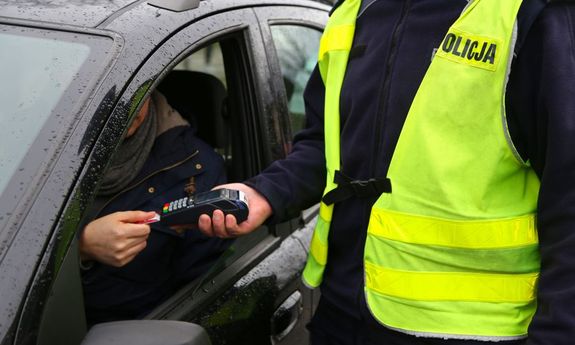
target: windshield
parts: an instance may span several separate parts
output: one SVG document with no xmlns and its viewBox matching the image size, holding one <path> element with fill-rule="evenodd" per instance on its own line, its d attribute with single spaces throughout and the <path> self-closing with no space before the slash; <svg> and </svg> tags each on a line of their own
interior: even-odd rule
<svg viewBox="0 0 575 345">
<path fill-rule="evenodd" d="M 90 47 L 82 43 L 58 40 L 48 38 L 23 36 L 19 34 L 0 32 L 0 98 L 0 195 L 4 190 L 8 182 L 15 172 L 45 122 L 53 111 L 77 73 L 90 54 Z"/>
</svg>

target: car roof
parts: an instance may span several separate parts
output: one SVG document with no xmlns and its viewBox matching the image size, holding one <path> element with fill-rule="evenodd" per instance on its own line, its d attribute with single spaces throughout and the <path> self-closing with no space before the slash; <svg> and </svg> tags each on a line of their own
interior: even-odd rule
<svg viewBox="0 0 575 345">
<path fill-rule="evenodd" d="M 0 23 L 3 19 L 30 21 L 41 23 L 76 26 L 90 28 L 94 28 L 119 16 L 142 3 L 148 2 L 148 0 L 0 0 Z M 270 0 L 207 0 L 207 2 L 218 3 L 217 7 L 236 7 L 251 6 L 265 4 L 284 4 L 310 3 L 310 1 Z M 330 0 L 315 0 L 318 6 L 327 4 Z"/>
<path fill-rule="evenodd" d="M 50 1 L 34 0 L 0 0 L 0 17 L 6 17 L 10 18 L 79 26 L 90 27 L 95 27 L 112 15 L 128 7 L 132 4 L 138 2 L 137 0 L 54 0 Z"/>
</svg>

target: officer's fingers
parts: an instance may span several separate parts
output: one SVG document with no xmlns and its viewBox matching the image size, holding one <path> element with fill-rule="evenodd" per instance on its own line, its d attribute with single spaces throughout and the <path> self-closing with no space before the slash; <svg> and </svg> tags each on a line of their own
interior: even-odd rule
<svg viewBox="0 0 575 345">
<path fill-rule="evenodd" d="M 215 210 L 212 215 L 212 225 L 213 231 L 215 236 L 222 238 L 226 238 L 229 237 L 226 228 L 224 213 L 220 210 Z"/>
<path fill-rule="evenodd" d="M 206 214 L 202 214 L 199 218 L 198 222 L 198 226 L 199 230 L 207 236 L 213 237 L 215 235 L 213 231 L 212 224 L 212 220 L 210 216 Z"/>
<path fill-rule="evenodd" d="M 174 225 L 170 226 L 170 229 L 177 231 L 181 231 L 198 228 L 198 225 L 196 224 L 177 224 L 179 225 Z"/>
<path fill-rule="evenodd" d="M 225 223 L 226 229 L 228 236 L 233 237 L 235 237 L 241 235 L 241 231 L 239 227 L 238 226 L 236 217 L 233 215 L 229 214 L 225 216 Z"/>
</svg>

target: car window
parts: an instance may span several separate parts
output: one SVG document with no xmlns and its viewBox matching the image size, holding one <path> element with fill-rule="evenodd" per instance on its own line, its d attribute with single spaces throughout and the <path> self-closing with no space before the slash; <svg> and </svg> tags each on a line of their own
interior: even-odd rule
<svg viewBox="0 0 575 345">
<path fill-rule="evenodd" d="M 34 200 L 50 170 L 56 162 L 56 156 L 85 109 L 92 90 L 96 87 L 102 71 L 106 69 L 116 53 L 118 45 L 114 38 L 94 34 L 80 33 L 6 25 L 0 25 L 0 120 L 0 241 L 6 243 L 5 238 L 13 235 L 14 227 L 10 231 L 5 225 L 9 223 L 14 224 L 21 222 L 25 213 L 14 211 L 18 208 L 25 207 L 29 200 Z M 5 247 L 0 245 L 0 258 Z"/>
<path fill-rule="evenodd" d="M 32 144 L 43 125 L 52 112 L 77 73 L 90 54 L 90 45 L 78 42 L 71 42 L 6 33 L 0 33 L 0 76 L 0 87 L 1 91 L 0 96 L 0 127 L 2 131 L 0 138 L 0 147 L 7 148 L 0 150 L 0 194 L 3 191 L 9 179 L 15 172 L 20 162 Z"/>
<path fill-rule="evenodd" d="M 227 79 L 221 43 L 217 41 L 209 44 L 197 50 L 177 64 L 160 85 L 160 89 L 165 89 L 175 106 L 197 129 L 197 135 L 213 147 L 226 161 L 229 177 L 235 173 L 231 169 L 232 162 L 230 122 L 230 117 L 226 106 L 228 95 Z M 181 89 L 175 92 L 174 88 Z"/>
<path fill-rule="evenodd" d="M 288 103 L 292 133 L 299 131 L 305 126 L 305 113 L 303 97 L 303 92 L 308 79 L 316 63 L 321 32 L 314 28 L 296 25 L 271 25 L 271 32 L 278 57 L 288 100 Z"/>
<path fill-rule="evenodd" d="M 198 50 L 188 57 L 183 60 L 177 65 L 174 68 L 175 71 L 180 70 L 184 70 L 195 71 L 209 74 L 214 76 L 226 86 L 226 77 L 223 57 L 221 47 L 219 42 L 214 42 Z"/>
</svg>

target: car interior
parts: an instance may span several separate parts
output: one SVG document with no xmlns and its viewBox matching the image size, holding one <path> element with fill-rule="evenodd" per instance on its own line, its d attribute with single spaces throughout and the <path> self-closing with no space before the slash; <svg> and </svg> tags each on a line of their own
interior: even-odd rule
<svg viewBox="0 0 575 345">
<path fill-rule="evenodd" d="M 167 97 L 168 103 L 178 111 L 196 130 L 196 135 L 201 138 L 225 156 L 225 152 L 229 149 L 229 137 L 228 122 L 229 118 L 226 115 L 226 103 L 227 93 L 224 84 L 216 77 L 210 74 L 198 71 L 182 70 L 173 70 L 163 79 L 158 87 L 159 91 Z"/>
<path fill-rule="evenodd" d="M 200 51 L 181 62 L 163 78 L 157 88 L 167 99 L 169 104 L 177 110 L 196 130 L 196 135 L 210 145 L 224 158 L 228 180 L 234 180 L 234 171 L 239 171 L 232 165 L 232 134 L 230 128 L 235 120 L 230 117 L 228 111 L 228 97 L 225 82 L 225 75 L 221 64 L 211 62 L 214 55 L 221 57 L 218 45 L 214 44 Z M 193 62 L 197 60 L 199 55 L 203 59 L 205 64 L 217 66 L 212 68 L 220 77 L 215 74 L 197 70 L 188 69 Z"/>
</svg>

